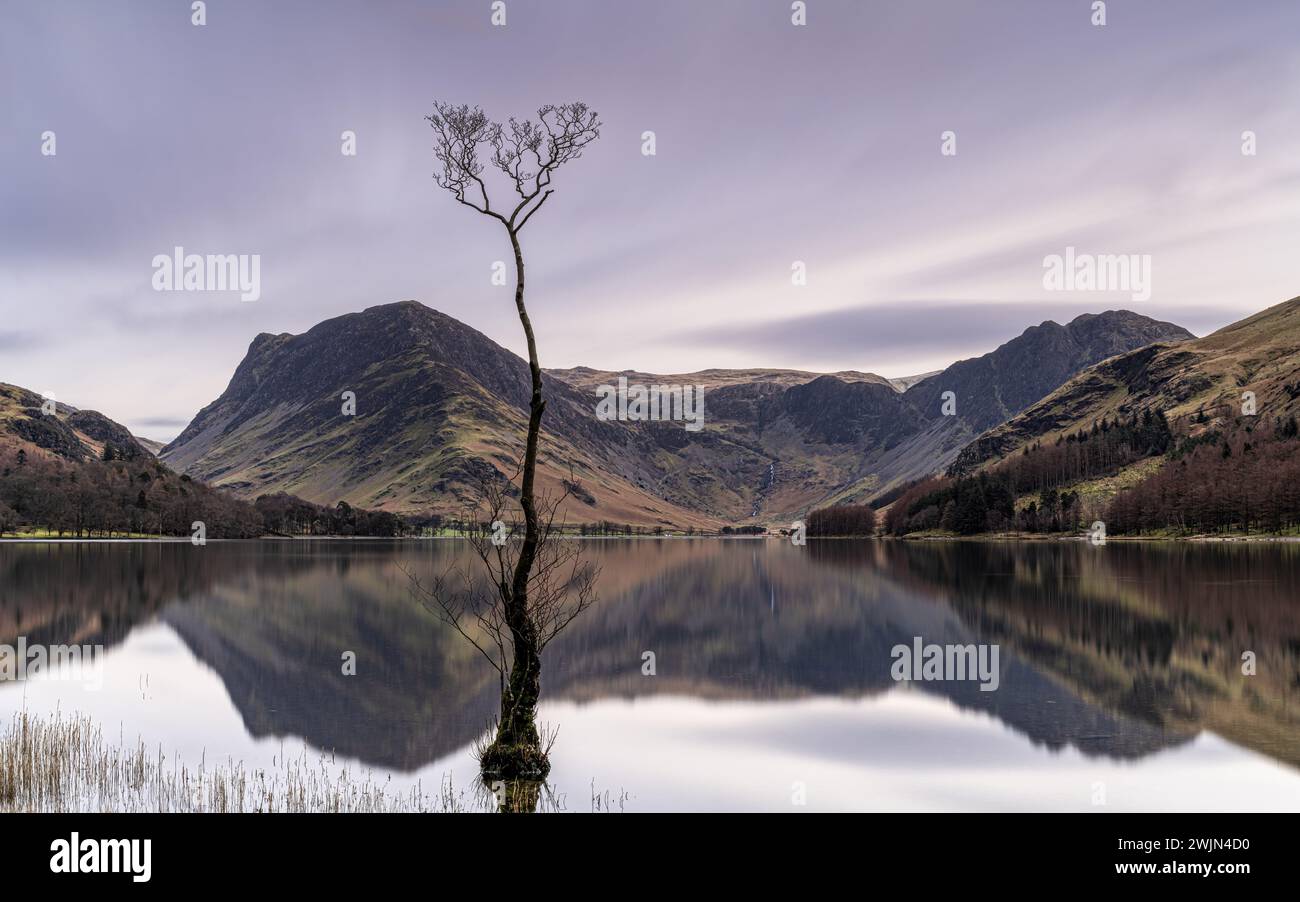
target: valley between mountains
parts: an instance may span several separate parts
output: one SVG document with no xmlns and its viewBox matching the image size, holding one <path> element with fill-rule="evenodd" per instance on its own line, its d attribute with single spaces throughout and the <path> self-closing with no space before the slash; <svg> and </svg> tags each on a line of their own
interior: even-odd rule
<svg viewBox="0 0 1300 902">
<path fill-rule="evenodd" d="M 868 372 L 815 373 L 780 369 L 714 369 L 677 375 L 578 368 L 545 371 L 546 410 L 538 481 L 545 492 L 571 491 L 565 515 L 569 524 L 626 524 L 645 529 L 715 531 L 725 526 L 783 527 L 821 506 L 864 503 L 883 507 L 929 476 L 987 471 L 1027 449 L 1149 408 L 1168 413 L 1173 431 L 1187 437 L 1212 429 L 1251 389 L 1262 412 L 1275 418 L 1293 414 L 1300 389 L 1300 305 L 1297 298 L 1199 339 L 1178 325 L 1119 310 L 1034 325 L 982 356 L 956 362 L 941 372 L 893 380 Z M 302 334 L 257 335 L 224 391 L 165 448 L 150 447 L 105 416 L 60 405 L 56 416 L 42 415 L 40 397 L 12 385 L 0 388 L 0 455 L 19 450 L 81 463 L 103 457 L 106 444 L 132 456 L 156 454 L 164 470 L 246 501 L 281 492 L 327 508 L 338 504 L 407 516 L 458 516 L 483 479 L 512 476 L 522 447 L 528 391 L 527 363 L 469 326 L 413 300 L 328 319 Z M 616 383 L 621 375 L 633 383 L 702 386 L 706 408 L 702 431 L 687 431 L 681 422 L 602 421 L 594 414 L 600 386 Z M 355 399 L 355 416 L 343 413 L 347 392 Z"/>
</svg>

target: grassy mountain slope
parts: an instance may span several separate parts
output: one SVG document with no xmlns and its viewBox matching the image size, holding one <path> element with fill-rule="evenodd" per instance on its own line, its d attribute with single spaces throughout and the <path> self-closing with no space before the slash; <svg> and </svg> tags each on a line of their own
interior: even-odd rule
<svg viewBox="0 0 1300 902">
<path fill-rule="evenodd" d="M 529 382 L 525 362 L 467 326 L 413 301 L 376 307 L 323 322 L 302 335 L 258 335 L 223 395 L 205 409 L 161 454 L 171 466 L 245 497 L 280 490 L 323 505 L 343 500 L 358 506 L 392 511 L 458 513 L 485 475 L 514 472 L 522 447 Z M 591 404 L 568 384 L 547 376 L 548 402 L 538 480 L 542 491 L 557 492 L 572 475 L 585 486 L 569 513 L 571 521 L 660 522 L 702 526 L 709 519 L 675 504 L 672 484 L 652 494 L 648 488 L 667 475 L 659 460 L 672 446 L 684 443 L 681 424 L 661 424 L 633 435 L 616 424 L 597 421 Z M 355 395 L 355 416 L 344 415 L 344 392 Z M 677 476 L 677 484 L 689 483 L 690 473 Z M 588 492 L 600 489 L 599 503 Z"/>
<path fill-rule="evenodd" d="M 94 411 L 84 411 L 59 403 L 52 415 L 43 414 L 44 397 L 30 390 L 0 382 L 0 448 L 12 452 L 22 449 L 29 454 L 52 456 L 75 462 L 100 458 L 107 444 L 128 457 L 153 455 L 125 427 Z"/>
<path fill-rule="evenodd" d="M 1254 392 L 1257 416 L 1272 419 L 1300 411 L 1300 297 L 1274 306 L 1202 338 L 1174 344 L 1160 343 L 1115 356 L 1074 376 L 1062 386 L 1005 423 L 995 427 L 962 451 L 957 466 L 969 469 L 1001 458 L 1033 442 L 1051 442 L 1061 435 L 1087 428 L 1104 417 L 1128 416 L 1146 409 L 1164 411 L 1175 433 L 1189 434 L 1242 412 L 1243 392 Z"/>
<path fill-rule="evenodd" d="M 1129 351 L 1156 342 L 1180 342 L 1195 337 L 1179 326 L 1122 310 L 1080 315 L 1064 326 L 1049 320 L 1032 327 L 988 354 L 958 362 L 908 388 L 903 396 L 926 415 L 928 426 L 876 463 L 876 478 L 871 490 L 835 500 L 872 500 L 902 484 L 921 478 L 949 465 L 976 436 L 1014 416 L 1061 385 L 1078 372 L 1121 351 Z M 946 391 L 954 394 L 956 416 L 942 416 Z"/>
<path fill-rule="evenodd" d="M 0 534 L 75 536 L 190 535 L 194 521 L 203 521 L 209 538 L 245 537 L 261 535 L 261 518 L 253 506 L 228 497 L 169 469 L 119 424 L 94 411 L 82 411 L 60 404 L 46 415 L 43 396 L 16 386 L 0 384 Z"/>
<path fill-rule="evenodd" d="M 612 522 L 677 527 L 787 522 L 830 500 L 857 500 L 878 493 L 884 484 L 945 465 L 985 422 L 1039 398 L 1074 372 L 1114 351 L 1188 333 L 1163 323 L 1121 312 L 1081 318 L 1064 327 L 1047 322 L 980 359 L 965 362 L 902 390 L 888 379 L 855 370 L 828 375 L 776 369 L 712 370 L 677 375 L 573 369 L 545 371 L 547 404 L 538 480 L 543 490 L 559 491 L 571 474 L 581 486 L 566 511 L 570 523 Z M 345 500 L 356 506 L 402 512 L 460 513 L 481 480 L 514 473 L 524 434 L 529 381 L 525 362 L 468 326 L 411 300 L 325 321 L 302 335 L 259 335 L 227 387 L 161 455 L 170 466 L 246 497 L 280 490 L 323 505 Z M 595 417 L 596 386 L 616 384 L 620 375 L 633 384 L 703 385 L 706 399 L 703 431 L 687 432 L 681 422 L 604 422 Z M 939 398 L 950 387 L 970 402 L 970 414 L 942 417 Z M 356 396 L 356 416 L 343 414 L 346 391 Z M 976 403 L 983 389 L 999 398 L 992 408 Z M 1036 372 L 1031 362 L 1038 356 L 1051 361 Z"/>
</svg>

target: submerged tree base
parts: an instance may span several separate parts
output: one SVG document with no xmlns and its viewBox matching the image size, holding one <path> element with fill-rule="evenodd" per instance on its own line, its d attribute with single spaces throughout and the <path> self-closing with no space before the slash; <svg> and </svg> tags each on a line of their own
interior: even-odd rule
<svg viewBox="0 0 1300 902">
<path fill-rule="evenodd" d="M 509 743 L 497 740 L 480 752 L 480 766 L 484 780 L 542 780 L 549 774 L 550 766 L 548 755 L 538 744 Z"/>
</svg>

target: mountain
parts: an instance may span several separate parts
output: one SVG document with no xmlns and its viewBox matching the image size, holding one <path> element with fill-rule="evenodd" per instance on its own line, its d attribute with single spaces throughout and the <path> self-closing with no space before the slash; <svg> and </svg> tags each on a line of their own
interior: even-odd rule
<svg viewBox="0 0 1300 902">
<path fill-rule="evenodd" d="M 301 335 L 258 335 L 224 392 L 161 452 L 163 460 L 178 470 L 246 497 L 281 491 L 324 505 L 344 500 L 357 506 L 393 511 L 457 514 L 485 477 L 514 472 L 522 447 L 530 385 L 526 363 L 469 326 L 410 300 L 328 320 Z M 560 379 L 544 375 L 547 407 L 538 477 L 539 491 L 557 492 L 576 481 L 583 483 L 573 517 L 580 521 L 657 522 L 702 525 L 711 520 L 671 500 L 690 491 L 691 479 L 707 480 L 707 475 L 679 467 L 670 475 L 660 460 L 688 443 L 681 424 L 645 424 L 660 429 L 631 430 L 595 419 L 593 402 Z M 355 416 L 344 414 L 345 392 L 355 397 Z M 594 486 L 601 492 L 599 504 L 588 493 Z"/>
<path fill-rule="evenodd" d="M 1098 314 L 1082 314 L 1064 326 L 1048 320 L 982 356 L 956 362 L 944 370 L 907 388 L 903 397 L 924 413 L 929 425 L 877 463 L 875 488 L 864 497 L 846 500 L 877 500 L 893 489 L 948 466 L 966 446 L 982 432 L 1001 423 L 1047 395 L 1077 373 L 1109 357 L 1157 342 L 1176 342 L 1195 338 L 1181 327 L 1126 311 L 1108 311 Z M 951 392 L 956 415 L 942 416 L 946 392 Z"/>
<path fill-rule="evenodd" d="M 910 388 L 906 396 L 924 411 L 939 407 L 943 391 L 954 391 L 959 416 L 976 434 L 1002 423 L 1059 387 L 1075 374 L 1107 358 L 1158 342 L 1175 342 L 1195 338 L 1190 332 L 1171 323 L 1156 321 L 1129 311 L 1109 311 L 1099 314 L 1083 314 L 1063 326 L 1049 320 L 1026 330 L 1023 334 L 982 357 L 956 362 L 943 372 Z"/>
<path fill-rule="evenodd" d="M 1162 341 L 1112 358 L 1081 372 L 1003 424 L 994 427 L 961 453 L 956 469 L 965 470 L 996 460 L 1035 442 L 1050 443 L 1060 436 L 1086 429 L 1104 418 L 1127 417 L 1148 409 L 1165 413 L 1175 434 L 1186 434 L 1242 414 L 1243 392 L 1253 392 L 1258 417 L 1272 419 L 1300 413 L 1300 298 L 1294 298 L 1198 339 L 1171 344 Z"/>
<path fill-rule="evenodd" d="M 262 535 L 261 517 L 253 505 L 226 496 L 168 468 L 123 426 L 95 411 L 83 411 L 60 403 L 51 407 L 43 396 L 16 386 L 0 383 L 0 534 L 112 537 L 142 535 L 190 536 L 196 521 L 204 522 L 205 535 L 214 538 L 248 537 Z"/>
<path fill-rule="evenodd" d="M 892 387 L 899 391 L 903 390 L 898 384 L 901 380 L 890 380 L 872 373 L 845 371 L 827 374 L 787 369 L 712 369 L 682 374 L 664 375 L 631 370 L 617 371 L 594 370 L 585 366 L 566 369 L 547 369 L 547 373 L 576 388 L 589 392 L 602 385 L 615 384 L 620 376 L 627 378 L 629 383 L 694 385 L 701 386 L 709 393 L 721 388 L 760 382 L 785 387 L 804 384 L 825 375 L 847 383 L 867 383 Z M 923 377 L 907 377 L 916 380 Z"/>
<path fill-rule="evenodd" d="M 540 489 L 554 493 L 577 484 L 567 510 L 568 522 L 715 528 L 723 524 L 789 522 L 823 503 L 874 498 L 902 480 L 941 469 L 978 432 L 1031 404 L 1089 364 L 1155 341 L 1190 338 L 1185 330 L 1130 313 L 1110 312 L 1060 325 L 1047 322 L 985 355 L 903 387 L 866 371 L 819 374 L 780 369 L 714 370 L 672 375 L 579 368 L 544 371 L 547 407 L 538 476 Z M 411 300 L 326 320 L 301 335 L 258 335 L 221 396 L 203 410 L 160 455 L 171 467 L 245 497 L 281 491 L 327 506 L 343 499 L 356 506 L 400 512 L 459 514 L 483 478 L 513 473 L 522 448 L 529 383 L 526 362 L 459 321 Z M 680 422 L 603 421 L 594 414 L 600 385 L 617 385 L 621 376 L 630 384 L 703 386 L 705 394 L 704 429 L 692 433 Z M 942 393 L 952 390 L 958 395 L 958 416 L 942 416 Z M 355 398 L 355 416 L 343 412 L 347 397 Z"/>
<path fill-rule="evenodd" d="M 110 446 L 125 457 L 151 457 L 152 453 L 123 426 L 94 411 L 79 410 L 62 403 L 55 403 L 53 415 L 44 414 L 46 399 L 33 391 L 0 382 L 0 449 L 52 455 L 75 463 L 102 457 L 106 446 Z"/>
</svg>

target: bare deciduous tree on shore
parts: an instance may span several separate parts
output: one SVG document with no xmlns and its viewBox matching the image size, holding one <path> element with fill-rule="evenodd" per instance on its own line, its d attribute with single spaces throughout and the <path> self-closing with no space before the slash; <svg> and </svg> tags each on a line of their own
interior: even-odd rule
<svg viewBox="0 0 1300 902">
<path fill-rule="evenodd" d="M 534 719 L 540 689 L 541 651 L 548 642 L 594 599 L 594 569 L 582 562 L 577 544 L 561 542 L 553 531 L 554 519 L 568 493 L 539 502 L 534 484 L 544 403 L 542 376 L 532 324 L 524 301 L 525 269 L 519 234 L 552 193 L 553 174 L 563 165 L 580 157 L 585 147 L 599 136 L 600 123 L 596 113 L 580 102 L 541 107 L 535 121 L 510 119 L 506 125 L 491 121 L 480 108 L 435 102 L 433 115 L 426 117 L 434 131 L 435 179 L 460 203 L 503 224 L 514 255 L 516 279 L 515 304 L 527 343 L 531 384 L 527 438 L 520 474 L 519 503 L 523 518 L 523 541 L 494 544 L 486 533 L 476 534 L 471 541 L 490 578 L 474 580 L 463 573 L 456 587 L 443 578 L 420 590 L 434 601 L 435 608 L 484 654 L 502 676 L 502 705 L 494 742 L 482 752 L 483 774 L 510 778 L 546 775 L 549 765 Z M 487 482 L 476 523 L 504 522 L 507 497 L 501 485 Z M 484 154 L 491 166 L 502 174 L 517 196 L 507 207 L 493 208 L 485 178 Z M 486 646 L 474 632 L 489 637 Z"/>
</svg>

